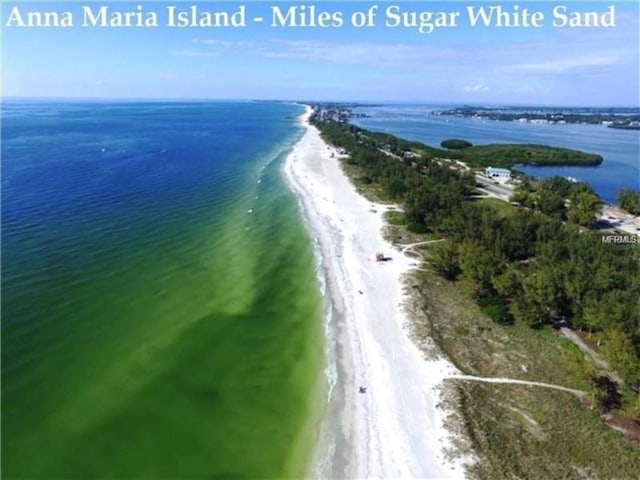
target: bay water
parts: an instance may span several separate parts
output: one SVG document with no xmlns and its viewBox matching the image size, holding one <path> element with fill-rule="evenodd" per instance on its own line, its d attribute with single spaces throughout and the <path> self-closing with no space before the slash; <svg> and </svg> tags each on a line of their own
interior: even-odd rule
<svg viewBox="0 0 640 480">
<path fill-rule="evenodd" d="M 598 166 L 586 167 L 554 167 L 518 166 L 517 169 L 536 178 L 547 178 L 553 176 L 573 177 L 590 184 L 601 198 L 608 203 L 616 203 L 618 191 L 623 188 L 640 189 L 640 131 L 612 129 L 601 125 L 568 124 L 560 125 L 497 121 L 432 115 L 433 110 L 441 110 L 449 107 L 429 105 L 383 105 L 358 107 L 353 111 L 369 116 L 365 118 L 353 118 L 351 122 L 363 128 L 389 133 L 411 140 L 418 141 L 438 148 L 442 140 L 453 138 L 464 139 L 474 144 L 507 143 L 538 144 L 575 149 L 601 155 L 604 161 Z"/>
</svg>

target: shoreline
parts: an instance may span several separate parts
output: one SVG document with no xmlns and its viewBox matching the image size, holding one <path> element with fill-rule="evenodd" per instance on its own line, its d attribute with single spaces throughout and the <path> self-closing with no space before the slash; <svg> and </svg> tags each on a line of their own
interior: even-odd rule
<svg viewBox="0 0 640 480">
<path fill-rule="evenodd" d="M 345 478 L 387 478 L 391 477 L 462 478 L 464 474 L 461 463 L 447 459 L 446 451 L 450 447 L 449 432 L 445 429 L 440 386 L 442 379 L 456 373 L 455 366 L 442 359 L 427 359 L 410 337 L 410 324 L 403 307 L 408 298 L 402 283 L 415 265 L 415 261 L 405 256 L 382 237 L 383 214 L 389 206 L 373 203 L 361 196 L 343 172 L 339 163 L 337 151 L 322 140 L 317 129 L 307 122 L 312 109 L 308 105 L 301 121 L 305 131 L 286 159 L 284 165 L 285 178 L 298 198 L 305 221 L 315 242 L 330 315 L 326 322 L 327 343 L 324 373 L 334 372 L 336 376 L 318 431 L 318 444 L 314 451 L 309 474 L 314 477 Z M 391 261 L 375 262 L 376 251 L 392 257 Z M 359 393 L 359 386 L 367 387 L 365 393 Z M 332 382 L 327 374 L 327 385 Z"/>
</svg>

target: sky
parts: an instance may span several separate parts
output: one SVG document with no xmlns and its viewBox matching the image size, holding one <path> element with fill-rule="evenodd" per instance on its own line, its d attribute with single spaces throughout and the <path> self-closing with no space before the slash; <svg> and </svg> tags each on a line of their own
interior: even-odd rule
<svg viewBox="0 0 640 480">
<path fill-rule="evenodd" d="M 640 106 L 640 76 L 639 1 L 544 1 L 532 2 L 455 0 L 410 2 L 342 1 L 295 2 L 261 1 L 206 2 L 190 1 L 159 2 L 151 1 L 127 2 L 114 1 L 34 2 L 3 0 L 1 8 L 2 94 L 6 97 L 239 99 L 370 101 L 445 103 L 608 106 Z M 167 6 L 175 6 L 178 11 L 186 11 L 194 4 L 199 12 L 226 11 L 233 13 L 244 4 L 248 24 L 244 27 L 167 28 Z M 136 11 L 139 4 L 143 13 L 157 12 L 159 28 L 118 28 L 82 27 L 82 7 L 89 6 L 94 11 L 105 5 L 110 13 Z M 516 10 L 542 11 L 545 17 L 540 28 L 470 26 L 467 8 L 499 6 L 508 14 Z M 342 12 L 342 27 L 272 26 L 273 9 L 305 6 L 332 13 Z M 403 13 L 440 12 L 460 12 L 455 27 L 437 28 L 431 33 L 421 33 L 415 25 L 386 26 L 386 8 L 394 5 Z M 615 27 L 553 27 L 553 7 L 566 6 L 568 12 L 604 12 L 612 4 L 615 9 Z M 72 11 L 74 27 L 62 28 L 6 26 L 13 7 L 17 6 L 26 22 L 27 12 Z M 377 5 L 375 26 L 353 27 L 350 20 L 355 12 L 365 12 Z M 264 17 L 264 22 L 253 22 L 254 17 Z"/>
</svg>

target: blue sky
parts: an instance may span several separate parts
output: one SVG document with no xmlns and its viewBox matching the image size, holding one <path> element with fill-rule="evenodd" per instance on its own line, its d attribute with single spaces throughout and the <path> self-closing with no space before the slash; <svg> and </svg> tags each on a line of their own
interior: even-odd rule
<svg viewBox="0 0 640 480">
<path fill-rule="evenodd" d="M 435 2 L 326 2 L 239 2 L 85 2 L 2 2 L 2 91 L 5 96 L 132 98 L 180 98 L 333 100 L 568 105 L 616 105 L 639 106 L 639 7 L 636 1 L 493 2 L 459 1 Z M 113 11 L 132 11 L 141 3 L 145 12 L 157 11 L 161 25 L 165 21 L 167 4 L 183 9 L 196 3 L 200 11 L 233 10 L 245 4 L 250 24 L 244 28 L 81 28 L 82 5 L 107 6 Z M 520 9 L 545 12 L 544 28 L 470 28 L 466 13 L 467 6 L 500 5 L 509 13 L 517 3 Z M 339 28 L 271 28 L 271 5 L 286 7 L 303 4 L 320 10 L 343 13 L 345 24 Z M 390 5 L 399 5 L 403 11 L 462 11 L 456 28 L 437 29 L 431 34 L 420 34 L 416 28 L 386 28 L 384 10 Z M 611 28 L 553 28 L 551 8 L 566 4 L 571 11 L 603 11 L 610 5 L 616 5 L 616 26 Z M 18 5 L 22 13 L 33 11 L 73 11 L 76 24 L 73 28 L 20 28 L 4 26 L 11 8 Z M 373 5 L 379 5 L 375 28 L 354 29 L 349 23 L 353 11 L 366 11 Z M 250 22 L 254 16 L 266 17 L 261 25 Z"/>
</svg>

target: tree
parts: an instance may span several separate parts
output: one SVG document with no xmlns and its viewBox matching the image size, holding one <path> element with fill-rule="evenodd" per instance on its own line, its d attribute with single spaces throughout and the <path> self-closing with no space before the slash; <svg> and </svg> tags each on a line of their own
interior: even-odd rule
<svg viewBox="0 0 640 480">
<path fill-rule="evenodd" d="M 568 219 L 577 224 L 586 227 L 591 227 L 596 223 L 597 217 L 601 209 L 598 197 L 587 192 L 581 192 L 571 196 L 568 211 Z"/>
<path fill-rule="evenodd" d="M 540 181 L 540 185 L 539 186 L 540 190 L 546 193 L 551 193 L 559 196 L 563 199 L 569 197 L 571 190 L 572 182 L 565 178 L 560 176 L 554 176 Z"/>
<path fill-rule="evenodd" d="M 516 188 L 514 192 L 509 199 L 510 202 L 518 203 L 524 207 L 533 209 L 536 205 L 538 198 L 537 194 L 529 187 L 524 185 Z"/>
<path fill-rule="evenodd" d="M 513 298 L 518 295 L 522 288 L 521 276 L 513 264 L 509 264 L 503 272 L 493 278 L 493 286 L 497 293 L 499 295 L 506 298 Z"/>
<path fill-rule="evenodd" d="M 606 331 L 604 335 L 601 351 L 604 358 L 609 361 L 610 365 L 630 387 L 640 387 L 640 369 L 639 360 L 634 347 L 631 337 L 619 328 L 613 328 Z"/>
<path fill-rule="evenodd" d="M 471 242 L 467 242 L 462 249 L 462 269 L 465 276 L 470 282 L 472 286 L 474 296 L 478 298 L 494 295 L 493 279 L 504 270 L 506 260 L 495 252 Z"/>
<path fill-rule="evenodd" d="M 563 251 L 561 256 L 565 256 L 567 246 L 571 244 L 573 240 L 570 236 L 572 232 L 565 228 L 561 222 L 557 219 L 542 216 L 538 218 L 539 222 L 536 232 L 537 245 L 536 246 L 538 251 L 543 245 L 547 244 L 551 245 L 553 250 L 559 250 Z"/>
<path fill-rule="evenodd" d="M 574 324 L 578 327 L 583 327 L 582 321 L 583 313 L 583 309 L 588 299 L 592 302 L 597 296 L 593 294 L 592 288 L 593 277 L 589 262 L 574 257 L 563 265 L 562 274 L 564 291 L 568 301 L 567 303 L 574 318 Z M 592 315 L 594 311 L 592 307 L 591 311 Z"/>
<path fill-rule="evenodd" d="M 447 149 L 456 150 L 461 149 L 468 148 L 473 146 L 473 144 L 465 140 L 459 139 L 448 139 L 441 142 L 440 146 Z"/>
<path fill-rule="evenodd" d="M 631 335 L 639 326 L 638 321 L 640 317 L 640 299 L 633 296 L 633 293 L 627 290 L 612 290 L 599 297 L 591 296 L 586 300 L 582 315 L 582 322 L 590 331 L 603 331 L 617 328 L 622 330 Z"/>
<path fill-rule="evenodd" d="M 640 192 L 637 192 L 630 189 L 621 189 L 618 193 L 618 202 L 621 208 L 634 215 L 640 215 Z"/>
<path fill-rule="evenodd" d="M 523 309 L 520 313 L 522 319 L 532 324 L 550 323 L 559 317 L 563 307 L 563 297 L 564 297 L 558 272 L 550 268 L 536 271 L 527 277 L 523 283 L 522 304 Z"/>
<path fill-rule="evenodd" d="M 562 219 L 565 211 L 565 205 L 564 198 L 559 194 L 552 192 L 541 192 L 538 197 L 538 209 L 545 214 L 555 218 Z"/>
<path fill-rule="evenodd" d="M 450 241 L 446 241 L 438 244 L 431 250 L 431 254 L 429 260 L 435 271 L 449 281 L 455 280 L 460 273 L 459 252 L 456 244 Z"/>
<path fill-rule="evenodd" d="M 390 194 L 392 198 L 398 198 L 406 193 L 406 186 L 404 180 L 399 174 L 388 179 L 386 183 L 386 191 Z"/>
<path fill-rule="evenodd" d="M 591 377 L 592 390 L 591 394 L 592 400 L 604 413 L 620 407 L 622 398 L 617 388 L 617 384 L 605 375 L 599 375 Z"/>
<path fill-rule="evenodd" d="M 505 240 L 502 246 L 502 251 L 509 259 L 513 259 L 521 260 L 529 257 L 534 253 L 536 231 L 538 227 L 538 219 L 539 215 L 532 215 L 528 212 L 522 210 L 518 210 L 515 215 L 507 218 L 503 229 L 505 233 Z"/>
<path fill-rule="evenodd" d="M 459 206 L 453 210 L 444 218 L 439 226 L 439 230 L 441 233 L 457 243 L 461 243 L 466 240 L 470 240 L 476 238 L 476 230 L 481 221 L 482 215 L 482 208 L 476 203 L 468 203 Z"/>
</svg>

